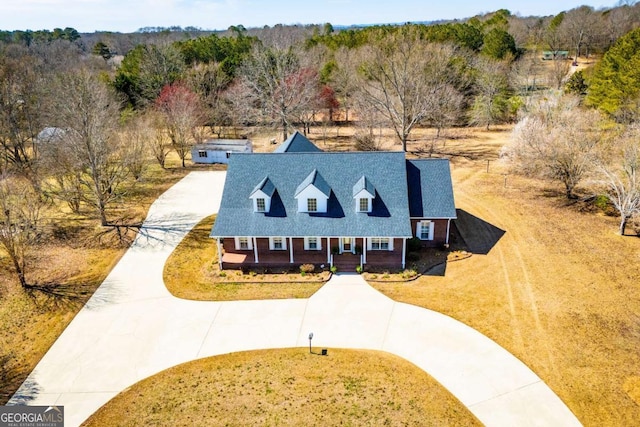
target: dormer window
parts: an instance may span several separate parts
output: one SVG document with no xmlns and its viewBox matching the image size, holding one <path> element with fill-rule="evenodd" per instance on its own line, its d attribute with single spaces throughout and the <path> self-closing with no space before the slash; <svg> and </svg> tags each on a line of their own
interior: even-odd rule
<svg viewBox="0 0 640 427">
<path fill-rule="evenodd" d="M 375 189 L 371 182 L 363 175 L 354 186 L 353 189 L 353 197 L 355 201 L 356 205 L 356 212 L 372 213 L 373 200 L 375 197 Z"/>
<path fill-rule="evenodd" d="M 259 213 L 267 213 L 270 211 L 271 201 L 273 196 L 275 192 L 275 187 L 269 178 L 265 177 L 254 189 L 250 195 L 250 199 L 252 199 L 253 203 L 253 208 L 254 212 Z"/>
<path fill-rule="evenodd" d="M 370 211 L 369 202 L 370 198 L 366 198 L 362 197 L 364 198 L 359 198 L 359 212 L 368 212 Z"/>
<path fill-rule="evenodd" d="M 327 208 L 328 200 L 331 193 L 331 189 L 318 171 L 314 169 L 297 188 L 295 193 L 295 197 L 298 201 L 298 212 L 315 213 L 327 213 Z"/>
</svg>

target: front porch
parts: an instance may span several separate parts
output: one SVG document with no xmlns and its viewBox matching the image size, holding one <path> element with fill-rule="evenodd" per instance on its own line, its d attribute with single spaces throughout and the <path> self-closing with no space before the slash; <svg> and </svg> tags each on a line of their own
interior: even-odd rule
<svg viewBox="0 0 640 427">
<path fill-rule="evenodd" d="M 303 238 L 285 238 L 286 243 L 275 250 L 270 243 L 268 238 L 251 238 L 243 248 L 237 248 L 237 239 L 227 238 L 218 246 L 221 253 L 220 265 L 221 269 L 276 268 L 292 269 L 303 264 L 312 264 L 322 268 L 334 266 L 340 271 L 355 271 L 358 266 L 369 266 L 377 268 L 402 269 L 406 250 L 403 239 L 394 239 L 390 244 L 390 250 L 367 250 L 367 238 L 319 238 L 320 248 L 311 250 L 305 247 Z"/>
</svg>

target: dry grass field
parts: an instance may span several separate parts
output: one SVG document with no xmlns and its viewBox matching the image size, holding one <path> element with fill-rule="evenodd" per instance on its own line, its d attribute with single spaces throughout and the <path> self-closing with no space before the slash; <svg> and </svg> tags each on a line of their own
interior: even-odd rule
<svg viewBox="0 0 640 427">
<path fill-rule="evenodd" d="M 497 240 L 474 242 L 479 250 L 470 258 L 446 264 L 444 276 L 423 276 L 417 281 L 393 283 L 372 282 L 373 286 L 396 300 L 429 308 L 449 315 L 481 331 L 521 359 L 548 383 L 585 425 L 633 425 L 640 416 L 639 398 L 640 298 L 640 239 L 635 236 L 616 236 L 617 218 L 606 216 L 588 202 L 566 200 L 559 185 L 519 177 L 511 174 L 498 158 L 499 149 L 509 141 L 510 127 L 501 127 L 488 132 L 463 129 L 449 131 L 448 139 L 434 146 L 434 155 L 451 158 L 457 208 L 461 209 L 460 216 L 474 219 L 493 232 L 489 237 Z M 334 136 L 318 145 L 328 149 L 349 149 L 347 140 L 341 136 L 352 134 L 354 129 L 341 128 L 337 138 L 335 129 L 330 132 Z M 432 141 L 432 132 L 422 130 L 410 147 L 418 157 L 426 157 Z M 322 134 L 316 133 L 309 136 L 313 141 L 321 141 Z M 478 232 L 476 238 L 488 237 Z"/>
<path fill-rule="evenodd" d="M 382 352 L 330 349 L 327 356 L 312 354 L 305 348 L 236 353 L 204 359 L 177 366 L 140 382 L 120 394 L 94 414 L 84 426 L 138 426 L 143 425 L 166 426 L 277 426 L 330 425 L 365 426 L 473 426 L 481 424 L 466 408 L 426 373 L 401 358 Z"/>
<path fill-rule="evenodd" d="M 254 271 L 245 273 L 239 270 L 221 272 L 218 265 L 217 247 L 209 236 L 215 219 L 214 215 L 203 219 L 183 240 L 169 258 L 166 263 L 163 276 L 166 287 L 175 297 L 193 300 L 212 300 L 219 301 L 298 298 L 309 298 L 330 278 L 327 271 L 302 276 L 299 272 L 292 274 L 258 274 Z"/>
<path fill-rule="evenodd" d="M 415 157 L 443 156 L 451 159 L 457 208 L 498 232 L 499 239 L 467 259 L 447 264 L 444 276 L 424 276 L 415 281 L 403 283 L 375 283 L 375 287 L 396 300 L 429 308 L 451 316 L 481 331 L 521 359 L 553 389 L 586 426 L 635 425 L 640 418 L 639 394 L 640 357 L 640 237 L 616 235 L 618 218 L 606 216 L 587 202 L 565 200 L 560 185 L 512 176 L 498 158 L 499 149 L 509 138 L 509 128 L 498 128 L 488 132 L 465 129 L 449 130 L 445 141 L 435 141 L 431 130 L 419 131 L 409 147 Z M 76 307 L 39 307 L 22 294 L 13 290 L 4 263 L 0 269 L 0 326 L 0 351 L 21 362 L 17 368 L 12 365 L 10 385 L 0 376 L 5 393 L 27 374 L 77 311 Z M 82 247 L 58 245 L 40 254 L 39 277 L 71 282 L 76 278 L 92 291 L 122 251 L 98 245 L 96 253 Z M 318 129 L 308 136 L 323 149 L 351 149 L 352 128 Z M 160 410 L 147 381 L 132 388 L 138 395 L 125 395 L 132 405 L 152 416 L 154 408 Z M 253 375 L 269 375 L 270 370 L 261 360 L 297 360 L 294 355 L 283 356 L 266 352 L 250 364 Z M 279 134 L 266 132 L 249 136 L 256 139 L 256 151 L 272 151 L 269 140 Z M 322 386 L 326 397 L 338 380 L 324 384 L 319 376 L 312 376 L 307 387 Z M 333 358 L 316 357 L 305 372 L 316 372 Z M 236 371 L 222 371 L 215 377 L 229 387 L 236 387 L 221 372 L 237 375 Z M 335 367 L 336 375 L 350 376 L 354 366 Z M 240 399 L 236 408 L 242 412 L 252 399 Z M 199 399 L 198 392 L 190 394 L 183 391 L 181 398 Z M 329 405 L 325 402 L 313 412 L 322 415 Z M 445 412 L 455 421 L 461 410 Z M 267 394 L 268 387 L 261 383 L 265 397 L 274 398 L 277 394 Z M 296 394 L 298 400 L 309 405 L 305 394 Z M 226 362 L 213 360 L 201 363 L 233 363 L 234 355 Z M 194 373 L 193 385 L 205 381 Z M 399 149 L 398 145 L 387 142 L 385 149 Z M 379 370 L 368 367 L 366 375 L 374 375 Z M 354 365 L 360 356 L 344 359 Z M 440 405 L 438 397 L 426 405 Z M 229 396 L 223 389 L 216 389 L 216 393 Z M 178 400 L 169 408 L 181 408 Z M 142 395 L 152 396 L 150 401 L 144 401 Z M 71 252 L 58 252 L 62 246 Z M 259 293 L 269 287 L 251 290 Z M 230 408 L 227 417 L 236 416 Z"/>
<path fill-rule="evenodd" d="M 584 202 L 568 202 L 563 196 L 560 186 L 508 175 L 508 170 L 496 160 L 499 148 L 508 140 L 509 132 L 488 132 L 453 141 L 443 150 L 452 160 L 456 207 L 505 232 L 487 254 L 476 254 L 465 260 L 449 264 L 443 277 L 426 276 L 407 284 L 373 284 L 393 299 L 432 309 L 451 316 L 477 329 L 497 342 L 522 360 L 554 390 L 586 426 L 635 426 L 640 418 L 640 407 L 624 389 L 637 390 L 637 377 L 640 371 L 640 237 L 617 235 L 617 218 L 605 216 Z M 486 172 L 486 160 L 491 160 L 489 173 Z"/>
<path fill-rule="evenodd" d="M 145 177 L 128 191 L 128 200 L 109 212 L 109 217 L 132 227 L 121 227 L 119 237 L 116 229 L 103 229 L 87 209 L 79 215 L 64 215 L 54 210 L 49 211 L 45 220 L 48 225 L 43 242 L 31 251 L 26 278 L 30 284 L 50 285 L 52 290 L 66 295 L 62 298 L 50 298 L 38 292 L 28 294 L 22 290 L 12 272 L 9 259 L 0 252 L 0 405 L 5 403 L 34 367 L 110 271 L 135 236 L 136 226 L 142 222 L 151 203 L 171 185 L 176 182 L 189 171 L 177 167 L 177 159 L 171 158 L 168 170 L 162 170 L 155 165 L 150 167 Z"/>
</svg>

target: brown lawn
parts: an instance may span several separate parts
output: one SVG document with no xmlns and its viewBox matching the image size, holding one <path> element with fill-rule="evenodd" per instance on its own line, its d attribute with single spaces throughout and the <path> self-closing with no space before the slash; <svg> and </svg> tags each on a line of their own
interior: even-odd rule
<svg viewBox="0 0 640 427">
<path fill-rule="evenodd" d="M 444 277 L 424 277 L 406 284 L 373 284 L 377 288 L 396 300 L 429 308 L 451 316 L 481 331 L 521 359 L 553 389 L 585 425 L 635 425 L 640 418 L 640 408 L 624 389 L 634 389 L 640 367 L 638 352 L 640 348 L 640 239 L 636 236 L 617 236 L 617 218 L 604 216 L 585 203 L 567 203 L 559 186 L 507 175 L 505 180 L 506 169 L 496 161 L 490 162 L 490 172 L 486 173 L 486 159 L 494 159 L 509 133 L 478 134 L 473 140 L 462 139 L 449 143 L 445 151 L 452 159 L 456 206 L 505 232 L 487 254 L 448 264 Z M 469 149 L 476 154 L 468 158 Z"/>
<path fill-rule="evenodd" d="M 426 373 L 403 359 L 385 352 L 330 349 L 327 357 L 310 354 L 308 348 L 296 348 L 236 353 L 194 361 L 177 366 L 142 381 L 121 393 L 95 413 L 84 426 L 188 426 L 313 425 L 383 426 L 388 425 L 473 426 L 481 424 L 465 407 Z"/>
<path fill-rule="evenodd" d="M 481 331 L 521 359 L 553 389 L 585 425 L 635 425 L 640 417 L 639 395 L 640 349 L 640 239 L 634 236 L 616 236 L 617 218 L 605 216 L 586 202 L 567 203 L 559 185 L 512 176 L 498 160 L 499 149 L 509 138 L 509 128 L 499 128 L 489 132 L 461 129 L 447 131 L 446 143 L 434 140 L 432 131 L 419 131 L 409 147 L 416 157 L 427 157 L 430 153 L 451 158 L 457 208 L 487 224 L 487 229 L 505 231 L 482 254 L 476 253 L 470 258 L 447 264 L 444 276 L 430 276 L 406 283 L 374 283 L 376 287 L 394 299 L 429 308 L 449 315 Z M 0 258 L 0 326 L 0 356 L 10 355 L 9 373 L 0 371 L 4 399 L 33 367 L 76 311 L 77 307 L 43 308 L 15 290 L 7 271 L 6 258 Z M 38 277 L 73 283 L 78 278 L 94 289 L 122 251 L 98 245 L 95 252 L 66 243 L 41 252 Z M 319 128 L 309 136 L 323 148 L 349 149 L 350 127 L 323 131 Z M 251 289 L 251 297 L 272 298 L 272 285 Z M 132 404 L 140 409 L 161 410 L 156 400 L 155 404 Z M 306 395 L 296 394 L 289 401 L 309 403 Z M 335 370 L 344 377 L 349 376 L 353 365 Z M 136 393 L 148 395 L 154 389 L 140 385 Z M 198 393 L 183 393 L 184 399 L 198 401 Z M 272 359 L 297 360 L 292 356 L 273 355 Z M 228 285 L 238 298 L 242 287 Z M 324 383 L 324 397 L 335 382 Z M 266 134 L 263 151 L 271 150 Z M 328 411 L 327 400 L 316 412 Z M 230 379 L 220 375 L 226 386 L 232 387 Z M 215 253 L 208 253 L 205 263 L 215 259 Z M 317 357 L 314 362 L 325 364 L 328 359 Z M 369 376 L 377 375 L 377 369 L 367 369 Z M 252 399 L 243 399 L 240 405 L 249 405 Z M 60 259 L 69 259 L 70 265 L 65 265 Z M 200 225 L 206 232 L 210 224 Z M 231 395 L 216 388 L 218 394 Z M 202 244 L 209 244 L 201 234 Z M 388 142 L 387 147 L 400 148 Z M 316 367 L 305 372 L 317 372 Z"/>
<path fill-rule="evenodd" d="M 238 270 L 230 270 L 220 271 L 216 243 L 209 237 L 215 219 L 215 215 L 203 219 L 182 241 L 167 260 L 163 275 L 166 287 L 176 297 L 193 300 L 210 300 L 219 301 L 296 298 L 309 298 L 329 279 L 329 271 L 302 275 L 299 271 L 289 274 L 276 274 L 253 270 L 245 272 Z"/>
</svg>

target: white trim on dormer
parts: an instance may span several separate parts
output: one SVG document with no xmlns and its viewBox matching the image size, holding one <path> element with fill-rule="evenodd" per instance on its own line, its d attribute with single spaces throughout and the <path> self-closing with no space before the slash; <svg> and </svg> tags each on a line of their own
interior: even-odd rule
<svg viewBox="0 0 640 427">
<path fill-rule="evenodd" d="M 250 197 L 253 202 L 253 211 L 257 213 L 267 213 L 270 211 L 271 201 L 271 197 L 266 194 L 260 190 L 253 193 Z M 258 200 L 263 198 L 264 202 L 264 209 L 263 211 L 258 208 Z"/>
<path fill-rule="evenodd" d="M 299 192 L 296 198 L 298 202 L 298 212 L 305 213 L 327 213 L 328 196 L 314 186 L 309 184 L 306 188 Z M 313 212 L 308 211 L 308 199 L 316 199 L 317 210 Z"/>
</svg>

